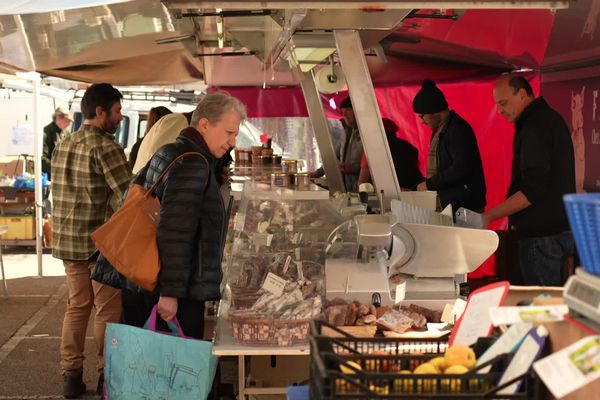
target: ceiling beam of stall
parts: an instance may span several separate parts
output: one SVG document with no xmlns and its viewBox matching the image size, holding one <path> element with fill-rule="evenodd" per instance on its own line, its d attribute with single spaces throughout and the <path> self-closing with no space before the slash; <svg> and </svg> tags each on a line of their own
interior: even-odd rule
<svg viewBox="0 0 600 400">
<path fill-rule="evenodd" d="M 189 8 L 251 9 L 342 9 L 369 10 L 414 9 L 560 9 L 567 8 L 571 0 L 554 1 L 542 0 L 513 1 L 497 0 L 460 1 L 449 0 L 429 1 L 386 1 L 334 0 L 325 1 L 311 0 L 298 1 L 288 0 L 267 1 L 245 0 L 235 0 L 223 1 L 163 0 L 168 7 Z"/>
</svg>

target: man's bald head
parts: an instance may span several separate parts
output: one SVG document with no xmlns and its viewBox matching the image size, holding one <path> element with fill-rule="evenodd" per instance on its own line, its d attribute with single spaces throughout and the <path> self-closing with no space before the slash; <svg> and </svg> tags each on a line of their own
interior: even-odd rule
<svg viewBox="0 0 600 400">
<path fill-rule="evenodd" d="M 515 122 L 519 117 L 525 108 L 535 99 L 532 88 L 528 81 L 522 76 L 514 74 L 504 74 L 496 81 L 493 92 L 494 98 L 497 105 L 498 112 L 503 115 L 511 122 Z"/>
</svg>

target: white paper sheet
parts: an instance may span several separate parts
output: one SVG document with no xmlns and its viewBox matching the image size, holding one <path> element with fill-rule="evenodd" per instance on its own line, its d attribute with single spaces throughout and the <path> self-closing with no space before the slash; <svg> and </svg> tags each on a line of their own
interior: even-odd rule
<svg viewBox="0 0 600 400">
<path fill-rule="evenodd" d="M 538 361 L 534 365 L 535 371 L 555 397 L 559 399 L 591 382 L 600 376 L 600 336 L 588 336 L 563 349 L 548 356 Z"/>
<path fill-rule="evenodd" d="M 482 354 L 476 362 L 476 366 L 481 365 L 499 355 L 505 353 L 512 352 L 525 336 L 531 329 L 533 325 L 530 323 L 520 323 L 514 324 L 490 347 L 490 348 Z M 491 365 L 479 370 L 479 373 L 485 373 L 489 372 Z"/>
<path fill-rule="evenodd" d="M 567 305 L 554 305 L 552 306 L 534 306 L 512 307 L 491 307 L 489 310 L 489 316 L 494 326 L 505 325 L 510 325 L 515 323 L 526 322 L 538 323 L 562 321 L 569 310 Z"/>
<path fill-rule="evenodd" d="M 469 346 L 475 343 L 479 337 L 487 336 L 491 329 L 491 324 L 490 315 L 488 310 L 493 307 L 497 307 L 501 302 L 507 288 L 502 286 L 471 294 L 467 306 L 456 332 L 456 334 L 451 343 L 459 343 Z"/>
</svg>

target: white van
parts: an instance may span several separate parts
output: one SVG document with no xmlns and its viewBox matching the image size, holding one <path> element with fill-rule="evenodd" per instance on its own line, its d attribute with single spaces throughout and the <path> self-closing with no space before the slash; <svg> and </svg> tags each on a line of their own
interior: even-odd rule
<svg viewBox="0 0 600 400">
<path fill-rule="evenodd" d="M 124 149 L 126 154 L 128 155 L 136 141 L 144 136 L 146 129 L 148 114 L 151 108 L 159 106 L 164 106 L 175 112 L 184 112 L 193 111 L 194 105 L 175 104 L 164 102 L 159 102 L 139 101 L 134 102 L 128 101 L 123 101 L 121 113 L 123 118 L 115 134 L 115 141 Z M 83 122 L 83 116 L 81 112 L 81 99 L 76 99 L 71 103 L 70 110 L 73 116 L 73 122 L 71 126 L 71 132 L 77 131 L 81 126 Z"/>
<path fill-rule="evenodd" d="M 164 106 L 175 112 L 186 112 L 193 111 L 196 106 L 183 104 L 176 104 L 164 102 L 156 102 L 140 101 L 132 102 L 123 100 L 121 111 L 123 118 L 115 134 L 115 140 L 125 151 L 126 155 L 128 155 L 136 141 L 144 136 L 146 129 L 148 114 L 151 108 L 159 106 Z M 256 126 L 247 121 L 241 125 L 237 141 L 237 147 L 244 147 L 261 146 L 260 138 L 261 132 Z M 83 122 L 83 116 L 81 112 L 80 98 L 77 98 L 71 103 L 70 110 L 73 116 L 73 122 L 71 126 L 71 131 L 74 132 L 80 128 Z M 276 154 L 282 154 L 283 149 L 274 142 L 273 147 Z"/>
</svg>

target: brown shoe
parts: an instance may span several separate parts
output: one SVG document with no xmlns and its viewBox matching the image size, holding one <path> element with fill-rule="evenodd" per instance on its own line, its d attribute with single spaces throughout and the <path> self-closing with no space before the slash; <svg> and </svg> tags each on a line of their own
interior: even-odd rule
<svg viewBox="0 0 600 400">
<path fill-rule="evenodd" d="M 63 378 L 63 394 L 65 398 L 69 399 L 73 399 L 78 398 L 86 392 L 86 386 L 82 379 L 83 371 L 70 371 L 66 372 Z"/>
</svg>

